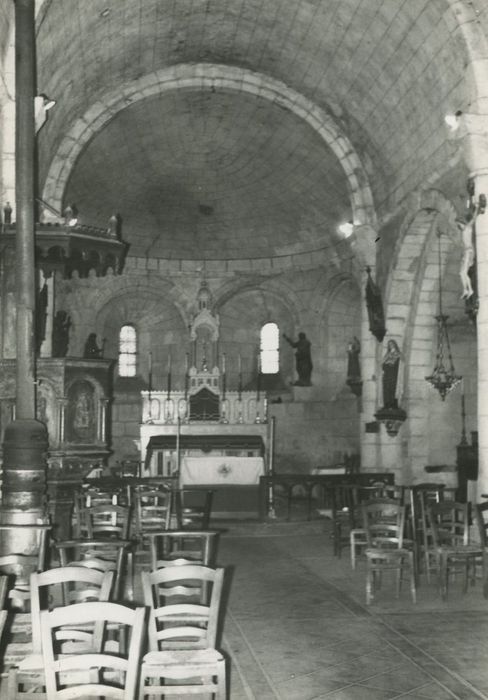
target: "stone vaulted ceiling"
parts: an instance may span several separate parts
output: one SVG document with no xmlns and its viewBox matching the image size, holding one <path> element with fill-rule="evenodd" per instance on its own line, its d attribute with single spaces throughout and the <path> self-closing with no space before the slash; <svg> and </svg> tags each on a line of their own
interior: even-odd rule
<svg viewBox="0 0 488 700">
<path fill-rule="evenodd" d="M 337 242 L 337 223 L 352 218 L 351 193 L 357 180 L 368 184 L 379 217 L 395 207 L 408 191 L 445 166 L 449 147 L 442 125 L 443 116 L 466 98 L 461 88 L 465 56 L 447 0 L 103 0 L 45 0 L 37 16 L 38 89 L 58 100 L 39 136 L 39 180 L 42 193 L 55 157 L 63 158 L 71 128 L 90 121 L 86 115 L 103 108 L 106 95 L 119 92 L 128 98 L 88 138 L 63 182 L 63 202 L 76 202 L 84 222 L 104 225 L 110 215 L 119 211 L 131 254 L 158 257 L 207 258 L 267 256 L 317 249 Z M 259 91 L 228 90 L 220 84 L 180 84 L 177 89 L 146 92 L 133 89 L 158 72 L 192 63 L 236 68 L 280 82 L 298 107 L 294 111 Z M 301 97 L 333 121 L 346 140 L 335 137 L 335 149 L 300 115 Z M 344 166 L 352 150 L 363 170 Z"/>
</svg>

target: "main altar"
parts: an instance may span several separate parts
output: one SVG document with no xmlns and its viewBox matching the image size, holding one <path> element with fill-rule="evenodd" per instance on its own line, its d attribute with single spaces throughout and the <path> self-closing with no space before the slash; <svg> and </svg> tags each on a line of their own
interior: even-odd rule
<svg viewBox="0 0 488 700">
<path fill-rule="evenodd" d="M 211 311 L 209 290 L 203 282 L 199 292 L 197 312 L 190 327 L 191 359 L 187 353 L 187 365 L 183 386 L 173 388 L 171 378 L 171 359 L 168 360 L 167 386 L 163 389 L 150 389 L 142 392 L 142 416 L 138 446 L 140 451 L 141 473 L 142 477 L 177 476 L 179 487 L 186 488 L 211 489 L 214 493 L 213 514 L 219 517 L 257 517 L 259 508 L 259 479 L 272 469 L 272 423 L 268 423 L 266 395 L 259 390 L 259 376 L 256 391 L 243 391 L 240 372 L 238 387 L 232 391 L 227 390 L 225 356 L 218 356 L 219 318 Z"/>
</svg>

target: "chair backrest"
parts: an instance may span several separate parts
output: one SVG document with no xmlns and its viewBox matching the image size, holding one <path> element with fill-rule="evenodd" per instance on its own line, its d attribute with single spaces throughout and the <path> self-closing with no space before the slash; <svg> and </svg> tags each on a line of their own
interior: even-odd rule
<svg viewBox="0 0 488 700">
<path fill-rule="evenodd" d="M 469 512 L 470 504 L 446 500 L 439 503 L 430 504 L 428 507 L 429 518 L 435 547 L 445 546 L 450 547 L 461 547 L 469 545 Z"/>
<path fill-rule="evenodd" d="M 484 501 L 486 502 L 476 504 L 475 511 L 475 515 L 479 533 L 480 541 L 482 547 L 488 547 L 488 501 Z"/>
<path fill-rule="evenodd" d="M 102 504 L 87 508 L 86 513 L 87 537 L 91 539 L 103 538 L 104 537 L 116 538 L 125 540 L 129 538 L 131 510 L 128 506 L 121 506 L 110 504 Z"/>
<path fill-rule="evenodd" d="M 38 573 L 31 574 L 30 584 L 33 653 L 41 653 L 40 610 L 50 610 L 56 607 L 94 600 L 108 601 L 112 587 L 113 572 L 104 572 L 77 566 L 64 566 Z"/>
<path fill-rule="evenodd" d="M 151 531 L 168 529 L 170 527 L 172 498 L 172 494 L 170 490 L 158 488 L 152 488 L 138 489 L 134 491 L 133 496 L 134 518 L 134 524 L 136 535 L 141 537 Z"/>
<path fill-rule="evenodd" d="M 53 543 L 54 550 L 58 550 L 60 566 L 66 566 L 73 565 L 85 567 L 103 572 L 110 571 L 115 572 L 112 598 L 117 599 L 120 592 L 125 563 L 127 558 L 127 553 L 133 548 L 133 543 L 129 540 L 121 540 L 113 538 L 102 540 L 66 540 Z"/>
<path fill-rule="evenodd" d="M 216 646 L 224 577 L 224 568 L 215 569 L 197 565 L 166 567 L 153 572 L 141 572 L 145 604 L 150 608 L 149 631 L 150 648 L 154 651 L 166 648 L 212 648 Z"/>
<path fill-rule="evenodd" d="M 116 603 L 102 602 L 78 603 L 61 609 L 41 612 L 42 647 L 47 697 L 51 700 L 60 700 L 64 698 L 115 698 L 119 700 L 134 700 L 137 696 L 138 672 L 141 660 L 145 618 L 145 608 L 132 609 Z M 95 652 L 67 655 L 58 654 L 58 641 L 60 637 L 68 638 L 71 630 L 84 623 L 93 623 L 94 627 L 101 630 L 101 635 L 94 645 Z M 129 643 L 120 644 L 116 651 L 109 651 L 105 643 L 107 624 L 118 626 L 120 630 L 120 639 L 125 642 L 129 638 Z"/>
<path fill-rule="evenodd" d="M 362 504 L 363 521 L 363 525 L 366 532 L 366 538 L 369 547 L 402 548 L 403 544 L 405 521 L 405 506 L 392 499 L 380 498 Z"/>
<path fill-rule="evenodd" d="M 214 567 L 219 531 L 200 531 L 168 530 L 149 534 L 149 539 L 151 555 L 151 570 L 155 570 L 166 566 L 186 564 L 196 564 Z"/>
<path fill-rule="evenodd" d="M 178 529 L 183 530 L 209 530 L 213 498 L 213 491 L 204 489 L 180 489 L 174 491 L 174 500 L 177 525 Z"/>
</svg>

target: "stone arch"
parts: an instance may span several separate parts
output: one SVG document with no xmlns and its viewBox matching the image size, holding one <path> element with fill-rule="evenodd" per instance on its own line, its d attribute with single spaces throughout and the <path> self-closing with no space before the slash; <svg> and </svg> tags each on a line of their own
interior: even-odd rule
<svg viewBox="0 0 488 700">
<path fill-rule="evenodd" d="M 416 317 L 420 286 L 424 278 L 426 261 L 425 252 L 431 235 L 437 231 L 448 236 L 451 241 L 460 241 L 456 221 L 457 213 L 451 201 L 438 190 L 426 189 L 413 194 L 410 200 L 409 208 L 402 225 L 393 256 L 394 260 L 386 287 L 384 303 L 387 335 L 395 339 L 407 359 L 410 353 L 410 346 L 407 337 L 407 329 L 411 327 Z"/>
<path fill-rule="evenodd" d="M 136 101 L 176 89 L 191 88 L 245 92 L 256 95 L 273 102 L 290 111 L 303 120 L 315 130 L 337 157 L 347 177 L 354 220 L 361 224 L 376 224 L 373 201 L 367 174 L 352 144 L 342 131 L 330 114 L 282 82 L 267 75 L 239 67 L 205 63 L 193 64 L 180 64 L 164 68 L 125 84 L 105 95 L 104 101 L 92 105 L 72 126 L 61 142 L 51 162 L 43 190 L 43 199 L 60 212 L 65 186 L 76 160 L 89 140 L 113 118 L 114 114 Z"/>
<path fill-rule="evenodd" d="M 221 309 L 233 298 L 245 292 L 258 290 L 264 293 L 272 295 L 284 303 L 289 310 L 295 324 L 299 324 L 301 305 L 298 296 L 295 291 L 282 281 L 277 279 L 266 279 L 260 278 L 248 278 L 239 281 L 231 280 L 224 283 L 215 293 L 215 308 L 217 312 Z"/>
<path fill-rule="evenodd" d="M 410 199 L 410 208 L 405 217 L 396 246 L 392 268 L 386 287 L 385 302 L 385 315 L 387 331 L 383 345 L 391 338 L 397 341 L 404 358 L 397 392 L 401 407 L 406 410 L 408 417 L 408 456 L 405 461 L 403 478 L 407 483 L 419 467 L 428 463 L 425 432 L 428 421 L 427 383 L 424 378 L 431 372 L 432 350 L 435 332 L 434 316 L 437 312 L 438 254 L 436 243 L 438 232 L 448 243 L 442 248 L 441 275 L 444 269 L 449 252 L 457 243 L 456 210 L 450 201 L 438 190 L 428 189 L 417 193 Z M 377 377 L 382 375 L 378 366 Z"/>
<path fill-rule="evenodd" d="M 96 329 L 99 336 L 107 338 L 109 356 L 116 358 L 118 354 L 118 335 L 121 324 L 130 323 L 134 325 L 137 331 L 138 341 L 139 365 L 144 368 L 147 363 L 147 356 L 140 354 L 152 347 L 160 347 L 164 345 L 172 345 L 176 342 L 184 343 L 187 325 L 178 308 L 168 296 L 162 294 L 160 290 L 155 290 L 147 285 L 138 285 L 134 284 L 121 289 L 116 293 L 104 299 L 104 303 L 98 305 L 96 313 Z M 161 322 L 164 317 L 170 325 L 162 327 Z M 155 357 L 155 370 L 160 360 L 160 357 Z"/>
</svg>

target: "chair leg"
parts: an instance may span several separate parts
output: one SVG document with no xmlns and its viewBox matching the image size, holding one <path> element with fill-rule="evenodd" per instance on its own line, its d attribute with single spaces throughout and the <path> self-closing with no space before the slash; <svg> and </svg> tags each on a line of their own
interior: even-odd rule
<svg viewBox="0 0 488 700">
<path fill-rule="evenodd" d="M 408 556 L 409 557 L 410 579 L 410 587 L 412 600 L 414 604 L 417 602 L 416 595 L 417 578 L 418 574 L 417 572 L 415 554 L 411 551 Z"/>
<path fill-rule="evenodd" d="M 370 560 L 367 561 L 366 578 L 366 604 L 370 605 L 373 599 L 374 595 L 374 572 Z"/>
<path fill-rule="evenodd" d="M 217 673 L 217 683 L 216 700 L 227 700 L 227 683 L 226 672 L 225 661 L 222 661 L 219 665 Z"/>
<path fill-rule="evenodd" d="M 483 592 L 484 599 L 488 599 L 488 552 L 484 551 L 482 561 L 482 572 Z"/>
<path fill-rule="evenodd" d="M 350 539 L 351 561 L 351 567 L 354 571 L 356 567 L 356 556 L 355 541 L 354 534 L 352 531 L 350 534 Z M 487 576 L 487 592 L 488 590 L 488 574 Z M 487 563 L 487 570 L 488 568 L 488 561 Z"/>
<path fill-rule="evenodd" d="M 447 600 L 448 586 L 448 564 L 447 557 L 444 553 L 440 553 L 439 557 L 438 568 L 439 568 L 438 575 L 439 588 L 442 600 Z"/>
</svg>

